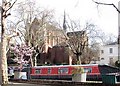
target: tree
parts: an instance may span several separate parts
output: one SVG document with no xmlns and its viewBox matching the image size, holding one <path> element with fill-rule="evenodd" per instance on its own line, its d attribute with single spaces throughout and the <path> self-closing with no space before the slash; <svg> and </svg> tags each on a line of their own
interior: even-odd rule
<svg viewBox="0 0 120 86">
<path fill-rule="evenodd" d="M 20 21 L 19 26 L 19 28 L 17 28 L 21 34 L 21 38 L 23 42 L 25 42 L 30 46 L 43 45 L 43 38 L 45 37 L 41 37 L 41 34 L 43 34 L 43 31 L 42 31 L 46 26 L 47 23 L 52 23 L 53 21 L 52 22 L 53 14 L 53 10 L 49 10 L 40 8 L 41 7 L 36 7 L 35 2 L 31 0 L 26 0 L 28 1 L 22 2 L 19 4 L 18 3 L 18 8 L 15 9 L 17 10 L 15 10 L 17 14 L 17 15 L 19 14 L 19 16 L 18 15 L 17 17 L 16 21 L 17 19 L 19 23 Z"/>
<path fill-rule="evenodd" d="M 100 43 L 100 40 L 102 40 L 102 36 L 103 32 L 102 34 L 99 30 L 96 29 L 96 25 L 95 25 L 91 23 L 86 23 L 84 27 L 81 27 L 80 23 L 78 22 L 72 21 L 71 20 L 69 24 L 67 24 L 67 25 L 70 30 L 72 30 L 72 32 L 68 32 L 67 34 L 68 38 L 67 46 L 68 45 L 73 53 L 76 57 L 78 62 L 80 63 L 78 64 L 85 63 L 85 58 L 90 60 L 89 61 L 89 63 L 94 56 L 98 57 L 98 54 L 97 55 L 96 53 L 97 52 L 98 53 L 98 50 L 95 51 L 95 49 L 90 48 L 93 44 L 98 43 L 98 39 Z M 90 55 L 92 56 L 89 56 Z"/>
<path fill-rule="evenodd" d="M 103 43 L 104 45 L 108 44 L 119 41 L 117 39 L 117 37 L 112 34 L 107 34 L 109 35 L 105 35 L 103 39 Z"/>
<path fill-rule="evenodd" d="M 38 48 L 39 52 L 36 52 L 36 55 L 41 52 L 43 52 L 43 48 L 45 47 L 45 40 L 47 39 L 45 39 L 47 35 L 47 33 L 44 33 L 49 29 L 47 28 L 51 28 L 51 26 L 50 25 L 54 22 L 53 19 L 53 12 L 54 14 L 53 10 L 44 9 L 39 7 L 36 7 L 36 3 L 32 0 L 26 0 L 26 1 L 18 3 L 15 10 L 14 11 L 14 17 L 16 21 L 17 22 L 11 21 L 9 27 L 10 25 L 14 28 L 15 32 L 16 30 L 19 31 L 20 35 L 18 40 L 18 37 L 17 40 L 19 45 L 19 41 L 18 41 L 20 38 L 21 43 L 27 44 L 27 46 Z M 33 57 L 33 61 L 35 59 L 34 55 Z M 48 25 L 49 23 L 49 26 L 46 25 Z"/>
<path fill-rule="evenodd" d="M 16 27 L 14 28 L 20 32 L 20 39 L 21 41 L 26 43 L 29 46 L 33 47 L 37 47 L 39 51 L 40 52 L 38 53 L 43 52 L 44 49 L 42 49 L 46 46 L 45 42 L 47 41 L 46 37 L 48 36 L 47 31 L 50 29 L 48 28 L 53 28 L 54 20 L 53 21 L 54 15 L 53 17 L 54 10 L 45 9 L 40 7 L 36 7 L 36 3 L 32 0 L 27 0 L 27 1 L 19 3 L 14 11 L 15 12 L 16 12 L 17 17 L 15 17 L 15 18 L 17 22 L 13 24 L 15 25 L 12 26 L 16 26 L 17 24 L 17 29 Z"/>
<path fill-rule="evenodd" d="M 16 0 L 12 3 L 5 0 L 2 0 L 1 13 L 1 55 L 0 64 L 1 62 L 0 66 L 1 70 L 0 71 L 0 84 L 4 86 L 6 84 L 8 84 L 8 78 L 7 65 L 6 50 L 7 43 L 6 28 L 6 18 L 10 15 L 9 10 L 13 7 L 17 0 Z"/>
<path fill-rule="evenodd" d="M 19 64 L 19 68 L 20 70 L 23 66 L 28 65 L 33 67 L 33 64 L 32 57 L 34 53 L 34 49 L 35 51 L 34 47 L 27 46 L 26 44 L 18 45 L 14 45 L 12 44 L 10 48 L 10 52 L 11 50 L 14 54 L 16 58 L 12 59 Z"/>
</svg>

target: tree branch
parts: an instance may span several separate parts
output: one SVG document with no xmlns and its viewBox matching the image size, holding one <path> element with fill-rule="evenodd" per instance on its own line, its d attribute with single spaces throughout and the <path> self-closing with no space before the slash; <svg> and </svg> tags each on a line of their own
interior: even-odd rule
<svg viewBox="0 0 120 86">
<path fill-rule="evenodd" d="M 11 6 L 6 10 L 6 12 L 10 10 L 14 5 L 17 1 L 18 0 L 15 0 Z"/>
<path fill-rule="evenodd" d="M 116 4 L 111 3 L 111 4 L 98 2 L 93 0 L 92 0 L 93 2 L 99 5 L 109 5 L 114 7 L 117 11 L 118 12 L 120 13 L 120 10 L 114 5 Z"/>
</svg>

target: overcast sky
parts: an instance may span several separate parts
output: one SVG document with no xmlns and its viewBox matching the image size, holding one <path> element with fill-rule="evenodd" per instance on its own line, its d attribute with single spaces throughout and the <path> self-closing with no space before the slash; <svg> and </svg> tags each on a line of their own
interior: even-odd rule
<svg viewBox="0 0 120 86">
<path fill-rule="evenodd" d="M 116 10 L 111 6 L 106 6 L 100 5 L 97 9 L 97 5 L 96 4 L 91 1 L 93 0 L 35 0 L 39 6 L 44 7 L 50 9 L 54 9 L 55 11 L 55 15 L 56 13 L 57 18 L 62 18 L 63 16 L 64 9 L 66 12 L 70 17 L 70 18 L 78 20 L 76 19 L 79 19 L 83 24 L 87 21 L 89 21 L 95 24 L 100 28 L 107 33 L 111 33 L 117 36 L 118 32 L 118 14 Z M 96 0 L 99 1 L 103 1 L 109 3 L 114 3 L 117 7 L 119 0 Z"/>
<path fill-rule="evenodd" d="M 49 9 L 54 9 L 55 11 L 55 17 L 58 19 L 62 19 L 63 17 L 64 10 L 65 10 L 67 15 L 69 15 L 71 19 L 80 20 L 81 22 L 81 24 L 85 24 L 86 21 L 90 21 L 90 22 L 95 24 L 101 29 L 105 32 L 107 33 L 111 33 L 117 36 L 118 32 L 118 14 L 116 10 L 111 6 L 106 6 L 100 5 L 97 9 L 97 5 L 96 4 L 91 1 L 93 0 L 33 0 L 38 3 L 36 4 L 39 5 L 41 7 L 43 7 Z M 117 7 L 119 0 L 95 0 L 98 1 L 109 3 L 114 3 Z"/>
</svg>

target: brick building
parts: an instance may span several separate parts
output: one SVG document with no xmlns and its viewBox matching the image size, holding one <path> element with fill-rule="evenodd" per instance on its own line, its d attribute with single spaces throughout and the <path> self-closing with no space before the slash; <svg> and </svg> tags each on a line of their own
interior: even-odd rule
<svg viewBox="0 0 120 86">
<path fill-rule="evenodd" d="M 62 63 L 69 64 L 69 62 L 70 58 L 74 58 L 75 56 L 72 55 L 67 44 L 68 41 L 73 40 L 71 41 L 77 41 L 79 38 L 79 42 L 83 42 L 83 44 L 86 40 L 86 46 L 88 43 L 88 39 L 86 34 L 85 31 L 68 32 L 67 35 L 64 30 L 57 28 L 55 25 L 47 23 L 43 24 L 42 25 L 42 21 L 36 18 L 35 18 L 32 23 L 29 27 L 30 29 L 30 33 L 33 34 L 29 37 L 31 37 L 31 41 L 34 45 L 39 44 L 40 52 L 40 53 L 37 58 L 40 65 L 45 63 L 46 62 L 50 63 L 51 64 L 60 64 Z M 78 42 L 74 42 L 76 43 Z"/>
<path fill-rule="evenodd" d="M 47 54 L 48 48 L 48 47 L 52 47 L 51 48 L 56 45 L 58 45 L 66 41 L 66 39 L 64 31 L 61 29 L 56 27 L 55 25 L 47 23 L 47 22 L 43 24 L 44 23 L 40 20 L 36 18 L 35 18 L 30 26 L 30 33 L 32 33 L 31 38 L 31 42 L 35 42 L 32 44 L 36 45 L 37 44 L 38 45 L 39 43 L 39 47 L 44 48 L 42 49 L 43 51 L 41 52 L 46 52 Z M 37 40 L 39 41 L 36 41 Z"/>
</svg>

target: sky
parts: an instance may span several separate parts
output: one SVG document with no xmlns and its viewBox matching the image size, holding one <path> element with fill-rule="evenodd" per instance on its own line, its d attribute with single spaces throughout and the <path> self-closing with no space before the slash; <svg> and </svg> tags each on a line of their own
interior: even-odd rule
<svg viewBox="0 0 120 86">
<path fill-rule="evenodd" d="M 70 16 L 70 18 L 76 20 L 80 20 L 81 24 L 83 25 L 86 24 L 84 23 L 88 21 L 92 23 L 93 23 L 98 26 L 98 28 L 103 30 L 105 33 L 109 33 L 113 34 L 117 36 L 118 34 L 118 14 L 116 10 L 111 6 L 107 6 L 101 5 L 97 6 L 96 4 L 91 1 L 93 0 L 35 0 L 39 6 L 49 9 L 54 9 L 55 11 L 55 17 L 59 19 L 63 18 L 63 14 L 65 9 L 66 14 Z M 98 0 L 96 1 L 100 1 L 108 3 L 114 3 L 117 7 L 118 5 L 118 1 L 120 0 Z"/>
<path fill-rule="evenodd" d="M 36 2 L 38 6 L 48 9 L 54 9 L 55 13 L 55 16 L 56 20 L 63 19 L 64 9 L 66 13 L 66 14 L 70 16 L 70 18 L 76 20 L 80 20 L 81 25 L 84 25 L 86 21 L 87 22 L 90 22 L 96 25 L 97 25 L 97 27 L 106 33 L 110 34 L 110 33 L 115 35 L 116 37 L 118 34 L 118 13 L 115 9 L 115 8 L 111 6 L 107 6 L 101 5 L 97 6 L 92 0 L 32 0 Z M 99 1 L 107 3 L 114 3 L 117 7 L 118 5 L 118 1 L 120 0 L 97 0 L 95 1 Z M 23 1 L 25 0 L 21 0 Z"/>
</svg>

